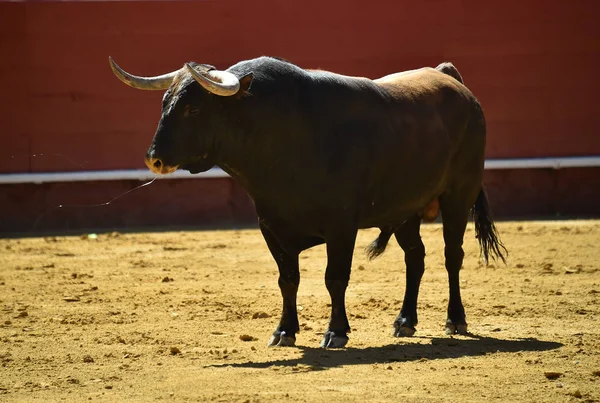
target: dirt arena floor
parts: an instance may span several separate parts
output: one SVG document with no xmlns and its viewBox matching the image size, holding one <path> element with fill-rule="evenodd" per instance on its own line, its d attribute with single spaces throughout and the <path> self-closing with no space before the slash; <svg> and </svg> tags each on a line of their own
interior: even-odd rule
<svg viewBox="0 0 600 403">
<path fill-rule="evenodd" d="M 381 258 L 369 263 L 362 249 L 376 237 L 376 230 L 360 231 L 347 298 L 352 331 L 347 349 L 327 350 L 317 348 L 329 317 L 329 298 L 323 282 L 325 262 L 324 247 L 318 247 L 301 254 L 301 283 L 299 296 L 301 330 L 294 348 L 267 348 L 267 342 L 278 321 L 281 306 L 276 267 L 258 230 L 109 234 L 0 240 L 0 401 L 99 401 L 326 402 L 400 401 L 405 402 L 453 401 L 550 402 L 600 402 L 600 221 L 502 222 L 498 228 L 510 253 L 508 265 L 481 266 L 471 223 L 465 239 L 466 256 L 462 276 L 463 297 L 472 336 L 449 337 L 443 333 L 448 295 L 440 224 L 424 225 L 421 232 L 428 252 L 419 303 L 419 325 L 414 338 L 392 338 L 392 323 L 401 307 L 404 287 L 403 251 L 394 243 Z"/>
</svg>

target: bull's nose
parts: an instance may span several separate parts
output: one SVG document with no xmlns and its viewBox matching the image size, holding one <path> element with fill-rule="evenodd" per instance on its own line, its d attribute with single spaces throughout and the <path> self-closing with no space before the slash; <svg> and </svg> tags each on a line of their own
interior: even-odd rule
<svg viewBox="0 0 600 403">
<path fill-rule="evenodd" d="M 179 166 L 171 166 L 164 164 L 162 160 L 158 158 L 146 157 L 145 162 L 146 166 L 155 174 L 166 174 L 174 172 Z"/>
<path fill-rule="evenodd" d="M 146 157 L 145 162 L 145 163 L 150 170 L 156 173 L 161 173 L 161 172 L 163 168 L 163 164 L 161 160 L 157 158 L 152 158 Z"/>
</svg>

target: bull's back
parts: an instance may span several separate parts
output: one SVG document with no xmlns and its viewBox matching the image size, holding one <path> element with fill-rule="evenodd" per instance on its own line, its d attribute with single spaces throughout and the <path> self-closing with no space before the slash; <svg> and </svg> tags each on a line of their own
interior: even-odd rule
<svg viewBox="0 0 600 403">
<path fill-rule="evenodd" d="M 352 185 L 361 186 L 364 182 L 355 178 L 365 176 L 367 189 L 357 189 L 367 198 L 379 198 L 383 202 L 392 204 L 405 203 L 407 200 L 396 200 L 399 196 L 394 188 L 416 189 L 414 194 L 423 194 L 437 191 L 443 186 L 445 173 L 448 169 L 452 155 L 464 140 L 465 132 L 474 98 L 467 88 L 451 76 L 430 67 L 417 70 L 392 74 L 375 80 L 345 77 L 340 88 L 325 84 L 308 103 L 312 108 L 317 105 L 307 116 L 318 116 L 320 123 L 312 133 L 316 133 L 317 141 L 324 153 L 318 153 L 326 172 L 330 172 L 323 180 L 334 179 L 342 175 L 353 176 Z"/>
</svg>

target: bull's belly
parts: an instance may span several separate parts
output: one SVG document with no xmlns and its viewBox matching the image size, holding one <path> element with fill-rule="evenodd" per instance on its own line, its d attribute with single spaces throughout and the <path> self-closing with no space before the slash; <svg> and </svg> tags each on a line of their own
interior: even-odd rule
<svg viewBox="0 0 600 403">
<path fill-rule="evenodd" d="M 437 218 L 439 214 L 439 201 L 438 197 L 433 197 L 425 206 L 413 207 L 402 207 L 380 211 L 374 211 L 361 217 L 359 221 L 359 228 L 363 229 L 377 227 L 397 227 L 402 225 L 403 223 L 416 214 L 422 218 L 426 222 L 434 222 Z"/>
<path fill-rule="evenodd" d="M 314 204 L 307 200 L 301 199 L 304 203 L 293 203 L 281 201 L 277 203 L 260 204 L 260 209 L 256 209 L 260 217 L 268 222 L 276 222 L 278 226 L 286 228 L 289 233 L 309 236 L 326 238 L 329 230 L 337 231 L 341 228 L 356 228 L 360 229 L 390 227 L 399 227 L 416 214 L 422 217 L 424 221 L 431 221 L 436 219 L 439 211 L 438 197 L 442 192 L 436 192 L 432 195 L 428 194 L 412 200 L 397 199 L 392 202 L 372 202 L 369 206 L 361 205 L 349 202 L 350 198 L 335 201 L 331 200 L 325 204 L 318 203 Z"/>
<path fill-rule="evenodd" d="M 398 192 L 391 195 L 377 197 L 373 197 L 365 203 L 364 201 L 359 208 L 358 221 L 359 228 L 365 228 L 389 226 L 400 226 L 407 220 L 416 214 L 420 215 L 427 222 L 435 221 L 439 212 L 439 196 L 445 191 L 445 175 L 440 176 L 419 186 L 407 187 L 410 191 Z"/>
<path fill-rule="evenodd" d="M 415 214 L 417 214 L 425 207 L 418 205 L 401 205 L 385 207 L 380 206 L 378 210 L 376 204 L 369 209 L 361 214 L 358 221 L 359 228 L 383 227 L 388 226 L 396 227 L 402 225 L 407 220 Z"/>
<path fill-rule="evenodd" d="M 325 236 L 329 229 L 338 229 L 342 227 L 357 227 L 361 229 L 387 226 L 398 227 L 417 213 L 426 220 L 435 220 L 438 212 L 437 198 L 445 191 L 448 170 L 446 164 L 440 164 L 437 170 L 419 166 L 415 170 L 420 174 L 404 175 L 394 175 L 389 172 L 407 171 L 398 169 L 387 169 L 384 174 L 371 176 L 377 180 L 357 186 L 358 182 L 346 181 L 340 184 L 314 180 L 292 186 L 281 185 L 276 188 L 277 192 L 271 187 L 266 198 L 254 199 L 260 217 L 276 220 L 295 233 L 313 236 Z"/>
</svg>

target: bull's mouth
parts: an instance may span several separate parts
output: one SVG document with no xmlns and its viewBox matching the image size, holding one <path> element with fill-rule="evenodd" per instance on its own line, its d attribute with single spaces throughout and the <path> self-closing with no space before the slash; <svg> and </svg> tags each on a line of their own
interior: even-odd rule
<svg viewBox="0 0 600 403">
<path fill-rule="evenodd" d="M 176 171 L 179 167 L 180 166 L 164 166 L 157 170 L 155 169 L 151 169 L 154 173 L 162 175 L 170 174 Z"/>
<path fill-rule="evenodd" d="M 207 171 L 213 167 L 214 167 L 214 163 L 211 162 L 206 159 L 202 159 L 182 164 L 178 168 L 189 171 L 191 174 L 195 174 Z"/>
</svg>

